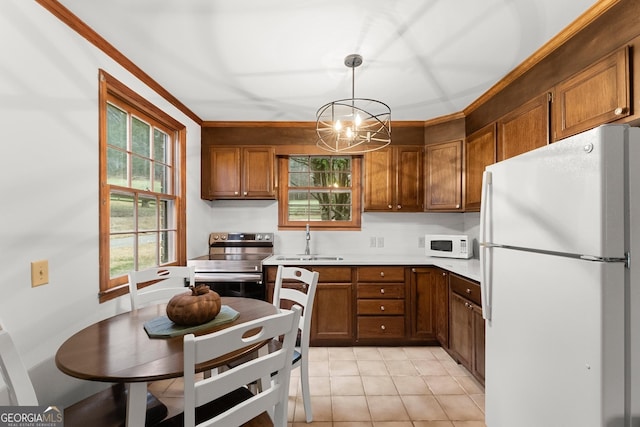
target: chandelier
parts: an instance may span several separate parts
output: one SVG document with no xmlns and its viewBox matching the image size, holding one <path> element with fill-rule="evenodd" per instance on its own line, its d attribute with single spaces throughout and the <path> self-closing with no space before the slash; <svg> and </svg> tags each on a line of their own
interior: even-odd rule
<svg viewBox="0 0 640 427">
<path fill-rule="evenodd" d="M 361 65 L 363 61 L 362 56 L 357 54 L 352 54 L 345 57 L 344 64 L 352 70 L 352 91 L 351 98 L 332 101 L 319 108 L 317 112 L 316 130 L 318 137 L 316 145 L 321 149 L 335 153 L 350 154 L 363 153 L 380 149 L 390 144 L 391 140 L 391 112 L 388 105 L 377 100 L 362 98 L 355 98 L 355 68 Z"/>
</svg>

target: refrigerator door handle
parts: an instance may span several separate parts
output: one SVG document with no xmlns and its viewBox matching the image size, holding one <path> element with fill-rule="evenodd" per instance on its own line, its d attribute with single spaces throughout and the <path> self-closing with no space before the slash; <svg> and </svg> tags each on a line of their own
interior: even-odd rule
<svg viewBox="0 0 640 427">
<path fill-rule="evenodd" d="M 489 202 L 487 198 L 488 192 L 488 188 L 492 182 L 492 176 L 490 171 L 484 171 L 483 175 L 481 197 L 479 238 L 480 254 L 479 253 L 481 276 L 481 293 L 482 315 L 485 320 L 491 321 L 491 275 L 490 266 L 492 265 L 491 260 L 492 251 L 491 250 L 492 244 L 487 241 L 487 228 L 489 225 L 487 221 L 487 214 Z"/>
</svg>

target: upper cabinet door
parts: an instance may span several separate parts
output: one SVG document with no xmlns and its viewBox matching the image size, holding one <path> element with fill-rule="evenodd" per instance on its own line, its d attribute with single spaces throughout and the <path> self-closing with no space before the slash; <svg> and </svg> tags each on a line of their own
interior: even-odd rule
<svg viewBox="0 0 640 427">
<path fill-rule="evenodd" d="M 590 67 L 559 84 L 555 88 L 555 95 L 552 107 L 553 111 L 553 140 L 556 141 L 591 128 L 623 118 L 630 114 L 630 96 L 629 47 L 625 46 L 599 61 Z"/>
<path fill-rule="evenodd" d="M 496 124 L 492 123 L 475 132 L 466 139 L 466 176 L 465 211 L 479 211 L 481 200 L 482 176 L 486 166 L 495 163 L 496 159 Z"/>
<path fill-rule="evenodd" d="M 243 181 L 242 196 L 248 198 L 265 198 L 267 199 L 275 197 L 274 182 L 275 173 L 274 172 L 274 165 L 275 151 L 273 147 L 248 147 L 243 149 Z"/>
<path fill-rule="evenodd" d="M 497 122 L 498 129 L 497 150 L 497 160 L 500 161 L 537 148 L 549 144 L 550 120 L 550 93 L 545 93 L 528 102 L 506 115 Z"/>
<path fill-rule="evenodd" d="M 366 153 L 364 157 L 365 170 L 364 171 L 365 190 L 364 199 L 364 211 L 392 211 L 393 209 L 395 180 L 393 162 L 393 150 L 391 146 L 386 148 Z"/>
<path fill-rule="evenodd" d="M 423 168 L 423 148 L 419 146 L 392 146 L 364 154 L 365 167 L 364 178 L 365 183 L 364 206 L 364 211 L 409 212 L 422 212 L 424 199 Z"/>
<path fill-rule="evenodd" d="M 462 180 L 463 140 L 452 141 L 428 145 L 426 149 L 426 186 L 427 190 L 426 211 L 453 211 L 462 210 Z"/>
<path fill-rule="evenodd" d="M 240 148 L 234 147 L 220 147 L 208 146 L 203 154 L 202 181 L 202 197 L 206 199 L 225 198 L 233 198 L 240 197 L 241 191 L 241 152 Z"/>
<path fill-rule="evenodd" d="M 424 208 L 423 149 L 421 146 L 408 146 L 404 147 L 400 146 L 395 148 L 397 185 L 396 190 L 396 210 L 407 212 L 422 212 Z"/>
</svg>

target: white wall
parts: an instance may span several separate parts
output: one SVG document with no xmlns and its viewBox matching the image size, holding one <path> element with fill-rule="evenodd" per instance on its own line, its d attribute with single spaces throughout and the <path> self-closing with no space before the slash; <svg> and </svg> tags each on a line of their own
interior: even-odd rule
<svg viewBox="0 0 640 427">
<path fill-rule="evenodd" d="M 187 228 L 189 257 L 199 253 L 202 228 L 193 224 L 206 224 L 209 207 L 199 199 L 200 167 L 200 127 L 33 1 L 17 0 L 1 0 L 0 5 L 0 125 L 1 132 L 0 156 L 2 160 L 0 168 L 0 318 L 14 337 L 17 347 L 30 371 L 42 404 L 66 404 L 75 400 L 81 392 L 97 386 L 64 376 L 56 369 L 53 360 L 56 349 L 71 334 L 91 323 L 113 314 L 122 308 L 121 301 L 98 304 L 98 68 L 102 68 L 187 126 Z M 30 261 L 49 260 L 50 284 L 36 288 L 30 286 Z"/>
<path fill-rule="evenodd" d="M 343 255 L 350 254 L 401 254 L 416 255 L 424 253 L 424 248 L 419 247 L 418 239 L 428 233 L 456 233 L 467 232 L 477 240 L 475 214 L 445 213 L 362 213 L 362 231 L 311 231 L 311 253 Z M 305 240 L 304 231 L 277 231 L 278 205 L 277 201 L 214 201 L 208 202 L 211 206 L 211 217 L 209 223 L 209 231 L 275 232 L 276 236 L 274 249 L 276 253 L 290 254 L 303 253 L 305 248 Z M 208 234 L 203 234 L 200 239 L 202 252 L 206 254 Z M 383 248 L 377 245 L 377 238 L 383 238 L 384 242 Z M 371 237 L 376 237 L 376 247 L 371 247 Z"/>
</svg>

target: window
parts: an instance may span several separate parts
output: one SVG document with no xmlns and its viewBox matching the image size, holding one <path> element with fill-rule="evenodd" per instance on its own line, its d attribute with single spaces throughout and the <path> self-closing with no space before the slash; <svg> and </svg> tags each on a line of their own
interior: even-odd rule
<svg viewBox="0 0 640 427">
<path fill-rule="evenodd" d="M 132 270 L 139 270 L 155 266 L 181 264 L 185 263 L 184 191 L 185 127 L 177 122 L 101 70 L 100 78 L 100 301 L 126 293 L 127 273 Z"/>
<path fill-rule="evenodd" d="M 360 230 L 361 182 L 361 158 L 348 156 L 290 156 L 279 158 L 280 181 L 279 214 L 279 228 L 302 228 L 309 222 L 315 228 Z"/>
</svg>

